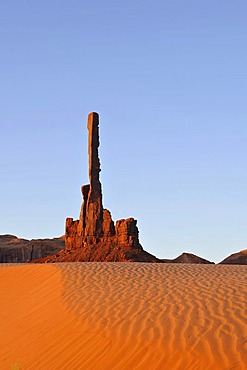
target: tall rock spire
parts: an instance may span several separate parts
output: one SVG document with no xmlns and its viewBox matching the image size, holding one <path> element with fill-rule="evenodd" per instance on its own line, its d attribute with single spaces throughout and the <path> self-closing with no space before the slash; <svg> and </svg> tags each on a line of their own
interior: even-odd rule
<svg viewBox="0 0 247 370">
<path fill-rule="evenodd" d="M 84 236 L 89 243 L 95 243 L 102 233 L 103 210 L 102 201 L 102 189 L 99 177 L 100 169 L 100 163 L 98 151 L 99 144 L 99 114 L 93 112 L 88 115 L 88 122 L 87 126 L 88 130 L 88 146 L 89 168 L 89 178 L 90 184 L 82 186 L 83 203 L 81 211 L 80 218 L 79 226 L 82 236 Z"/>
<path fill-rule="evenodd" d="M 88 145 L 89 167 L 89 175 L 90 185 L 87 200 L 86 211 L 85 234 L 93 242 L 101 235 L 102 231 L 103 210 L 102 201 L 102 191 L 101 184 L 99 179 L 100 167 L 100 163 L 98 151 L 99 144 L 99 114 L 93 112 L 88 115 Z"/>
<path fill-rule="evenodd" d="M 87 126 L 88 132 L 88 146 L 89 168 L 89 173 L 90 187 L 92 200 L 94 196 L 96 200 L 100 194 L 101 197 L 101 184 L 99 179 L 100 167 L 100 163 L 98 149 L 100 144 L 99 139 L 99 117 L 98 113 L 93 112 L 88 115 L 88 122 Z"/>
<path fill-rule="evenodd" d="M 83 203 L 81 209 L 79 221 L 71 218 L 66 218 L 66 223 L 65 240 L 66 250 L 64 258 L 68 260 L 79 261 L 157 261 L 157 259 L 143 250 L 139 242 L 139 234 L 136 220 L 132 218 L 118 220 L 115 225 L 110 213 L 107 209 L 103 209 L 102 200 L 102 189 L 99 177 L 100 171 L 100 163 L 98 150 L 99 146 L 99 115 L 93 112 L 88 115 L 88 145 L 89 167 L 89 184 L 82 186 Z"/>
</svg>

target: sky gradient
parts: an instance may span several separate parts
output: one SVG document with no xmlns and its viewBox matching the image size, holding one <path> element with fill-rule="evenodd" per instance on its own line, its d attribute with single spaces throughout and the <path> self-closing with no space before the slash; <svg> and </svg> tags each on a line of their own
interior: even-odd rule
<svg viewBox="0 0 247 370">
<path fill-rule="evenodd" d="M 95 111 L 100 114 L 100 136 L 101 180 L 103 187 L 104 207 L 111 211 L 114 220 L 131 216 L 138 220 L 141 243 L 146 250 L 160 258 L 174 258 L 185 250 L 217 262 L 231 253 L 247 248 L 247 167 L 247 115 L 246 111 L 247 85 L 247 21 L 247 1 L 176 0 L 160 1 L 86 1 L 44 0 L 39 2 L 28 0 L 2 0 L 0 4 L 1 69 L 0 112 L 1 135 L 0 156 L 1 173 L 0 190 L 0 234 L 12 234 L 25 238 L 55 237 L 63 234 L 65 217 L 78 218 L 81 204 L 80 186 L 88 182 L 87 133 L 86 125 L 88 112 Z"/>
</svg>

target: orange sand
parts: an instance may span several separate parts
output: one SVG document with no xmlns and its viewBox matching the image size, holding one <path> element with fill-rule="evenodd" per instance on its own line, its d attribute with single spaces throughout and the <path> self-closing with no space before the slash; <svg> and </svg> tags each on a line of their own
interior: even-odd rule
<svg viewBox="0 0 247 370">
<path fill-rule="evenodd" d="M 44 370 L 113 369 L 142 369 L 193 370 L 247 369 L 247 298 L 246 294 L 247 276 L 247 266 L 160 264 L 130 263 L 70 263 L 49 265 L 0 265 L 0 369 Z"/>
</svg>

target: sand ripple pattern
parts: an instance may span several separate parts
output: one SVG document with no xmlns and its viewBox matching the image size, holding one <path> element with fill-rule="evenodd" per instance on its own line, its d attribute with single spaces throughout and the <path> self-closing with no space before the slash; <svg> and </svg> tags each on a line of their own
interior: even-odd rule
<svg viewBox="0 0 247 370">
<path fill-rule="evenodd" d="M 246 266 L 228 266 L 173 264 L 123 263 L 67 263 L 53 266 L 61 272 L 62 280 L 62 295 L 68 311 L 83 325 L 88 325 L 88 336 L 82 340 L 81 348 L 87 348 L 85 356 L 78 352 L 82 369 L 174 369 L 189 370 L 208 369 L 247 370 L 247 270 Z"/>
</svg>

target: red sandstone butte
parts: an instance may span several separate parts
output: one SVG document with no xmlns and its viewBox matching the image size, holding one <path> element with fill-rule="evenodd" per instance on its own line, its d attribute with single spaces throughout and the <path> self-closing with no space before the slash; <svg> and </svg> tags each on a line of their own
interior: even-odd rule
<svg viewBox="0 0 247 370">
<path fill-rule="evenodd" d="M 89 168 L 89 184 L 83 185 L 81 189 L 83 198 L 79 221 L 72 218 L 66 218 L 65 237 L 65 249 L 56 254 L 37 261 L 35 262 L 68 262 L 83 261 L 88 262 L 97 261 L 120 262 L 130 261 L 143 262 L 163 262 L 154 256 L 143 250 L 139 240 L 139 233 L 136 220 L 132 218 L 118 220 L 115 225 L 111 217 L 111 212 L 103 208 L 102 199 L 102 188 L 99 175 L 100 173 L 100 162 L 98 150 L 100 144 L 99 139 L 99 115 L 93 111 L 88 117 L 88 146 Z"/>
</svg>

